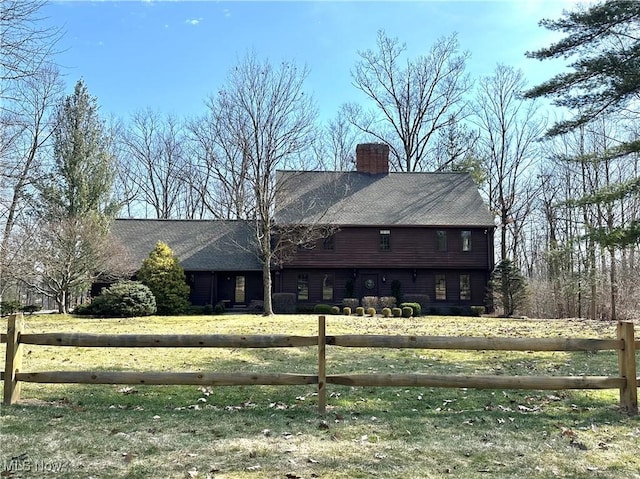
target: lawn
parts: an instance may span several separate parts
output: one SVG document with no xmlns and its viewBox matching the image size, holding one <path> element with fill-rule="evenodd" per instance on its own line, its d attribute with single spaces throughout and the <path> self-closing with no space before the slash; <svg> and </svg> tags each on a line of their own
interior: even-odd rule
<svg viewBox="0 0 640 479">
<path fill-rule="evenodd" d="M 113 478 L 362 478 L 377 477 L 432 478 L 448 477 L 465 478 L 559 477 L 568 478 L 640 478 L 640 418 L 627 416 L 618 409 L 618 391 L 535 391 L 327 386 L 327 415 L 317 414 L 316 386 L 237 386 L 221 387 L 173 386 L 50 385 L 24 383 L 20 404 L 2 408 L 0 416 L 0 477 Z M 276 372 L 316 373 L 317 348 L 258 349 L 112 349 L 26 346 L 22 371 L 77 370 Z M 327 373 L 416 372 L 435 374 L 568 375 L 617 375 L 616 352 L 583 353 L 477 352 L 423 350 L 350 349 L 327 346 Z M 326 334 L 412 334 L 416 335 L 615 338 L 615 324 L 577 320 L 515 320 L 451 317 L 395 319 L 328 316 Z M 25 317 L 26 333 L 52 331 L 104 333 L 265 334 L 316 335 L 316 316 L 208 316 L 101 320 L 49 315 Z"/>
</svg>

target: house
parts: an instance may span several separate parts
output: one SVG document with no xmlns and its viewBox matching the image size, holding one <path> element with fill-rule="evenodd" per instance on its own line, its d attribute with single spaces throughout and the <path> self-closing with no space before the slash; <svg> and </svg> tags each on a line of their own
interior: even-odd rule
<svg viewBox="0 0 640 479">
<path fill-rule="evenodd" d="M 213 305 L 223 301 L 226 306 L 247 305 L 251 300 L 262 299 L 263 295 L 262 276 L 262 266 L 255 251 L 252 240 L 255 234 L 254 223 L 248 221 L 206 220 L 117 219 L 112 226 L 111 233 L 122 245 L 130 264 L 139 266 L 154 248 L 158 240 L 168 244 L 178 258 L 185 271 L 186 280 L 191 287 L 190 300 L 193 305 Z"/>
<path fill-rule="evenodd" d="M 391 296 L 393 281 L 399 282 L 401 293 L 428 295 L 432 306 L 437 308 L 468 307 L 472 305 L 484 305 L 489 277 L 494 265 L 494 221 L 471 177 L 464 173 L 400 173 L 388 172 L 388 146 L 379 144 L 358 145 L 356 156 L 356 172 L 280 172 L 278 180 L 284 186 L 276 210 L 279 222 L 286 224 L 326 224 L 335 226 L 335 231 L 331 236 L 300 248 L 283 267 L 275 272 L 274 291 L 297 292 L 298 303 L 339 303 L 344 297 Z"/>
<path fill-rule="evenodd" d="M 341 304 L 343 297 L 392 296 L 392 285 L 399 286 L 403 295 L 419 294 L 429 296 L 431 306 L 438 308 L 464 307 L 484 304 L 489 277 L 494 265 L 494 221 L 470 175 L 463 173 L 397 173 L 388 171 L 388 146 L 380 144 L 364 144 L 357 147 L 356 172 L 279 171 L 276 180 L 279 185 L 275 211 L 277 225 L 323 226 L 330 235 L 300 245 L 284 262 L 273 267 L 273 292 L 295 292 L 299 305 Z M 133 264 L 140 264 L 159 240 L 168 243 L 180 260 L 191 288 L 192 304 L 215 304 L 223 300 L 228 306 L 241 306 L 263 299 L 262 268 L 253 244 L 255 223 L 248 221 L 129 220 L 116 220 L 112 232 L 127 249 Z"/>
</svg>

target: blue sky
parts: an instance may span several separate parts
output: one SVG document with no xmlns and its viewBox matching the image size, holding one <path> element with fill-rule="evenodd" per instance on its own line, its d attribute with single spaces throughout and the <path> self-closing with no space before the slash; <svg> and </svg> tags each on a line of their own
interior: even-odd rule
<svg viewBox="0 0 640 479">
<path fill-rule="evenodd" d="M 574 9 L 578 0 L 425 1 L 387 2 L 361 1 L 257 1 L 93 1 L 53 0 L 44 10 L 48 22 L 63 27 L 65 31 L 58 56 L 69 91 L 80 77 L 84 78 L 91 93 L 97 97 L 103 114 L 125 118 L 136 110 L 147 108 L 180 116 L 196 115 L 204 111 L 204 101 L 222 85 L 229 69 L 249 50 L 275 63 L 285 59 L 308 65 L 310 73 L 306 86 L 317 102 L 321 118 L 333 118 L 342 102 L 363 100 L 351 83 L 350 71 L 358 58 L 357 51 L 375 47 L 376 31 L 381 29 L 405 42 L 410 56 L 425 53 L 437 38 L 457 32 L 461 48 L 470 52 L 469 73 L 475 78 L 491 74 L 498 62 L 522 68 L 531 84 L 539 83 L 561 70 L 562 64 L 526 59 L 523 52 L 546 46 L 558 36 L 538 26 L 540 18 L 559 18 L 563 9 Z"/>
</svg>

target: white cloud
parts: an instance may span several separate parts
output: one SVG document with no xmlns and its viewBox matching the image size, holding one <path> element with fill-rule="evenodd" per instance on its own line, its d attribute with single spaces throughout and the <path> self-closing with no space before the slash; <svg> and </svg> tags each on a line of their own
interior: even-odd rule
<svg viewBox="0 0 640 479">
<path fill-rule="evenodd" d="M 202 20 L 202 18 L 197 18 L 199 19 L 189 19 L 185 20 L 185 23 L 190 25 L 195 26 L 199 25 Z"/>
</svg>

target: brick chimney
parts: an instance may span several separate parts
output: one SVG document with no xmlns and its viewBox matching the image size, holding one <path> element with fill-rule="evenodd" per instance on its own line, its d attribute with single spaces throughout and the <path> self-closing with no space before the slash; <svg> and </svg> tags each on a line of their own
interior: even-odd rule
<svg viewBox="0 0 640 479">
<path fill-rule="evenodd" d="M 356 148 L 356 166 L 357 172 L 371 174 L 389 174 L 389 147 L 387 144 L 379 143 L 368 143 L 366 144 L 358 144 Z"/>
</svg>

